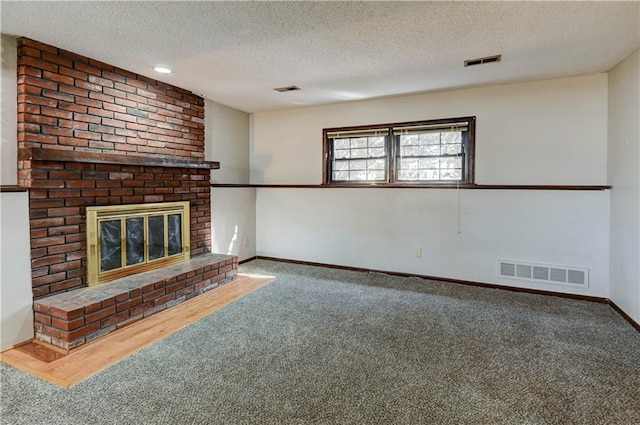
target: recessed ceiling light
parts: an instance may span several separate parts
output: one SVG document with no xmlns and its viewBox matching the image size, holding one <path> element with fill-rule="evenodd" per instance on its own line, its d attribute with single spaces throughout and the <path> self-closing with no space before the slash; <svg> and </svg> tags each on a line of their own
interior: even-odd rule
<svg viewBox="0 0 640 425">
<path fill-rule="evenodd" d="M 154 70 L 156 72 L 163 74 L 168 74 L 172 73 L 172 70 L 168 68 L 159 66 L 155 66 L 150 69 Z"/>
</svg>

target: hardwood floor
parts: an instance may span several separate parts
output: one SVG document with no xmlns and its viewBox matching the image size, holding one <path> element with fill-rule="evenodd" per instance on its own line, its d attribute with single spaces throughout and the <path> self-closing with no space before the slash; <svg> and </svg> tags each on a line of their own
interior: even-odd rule
<svg viewBox="0 0 640 425">
<path fill-rule="evenodd" d="M 161 339 L 235 301 L 276 279 L 270 276 L 239 274 L 235 281 L 196 297 L 190 300 L 137 322 L 90 343 L 74 349 L 67 353 L 57 347 L 35 340 L 17 346 L 0 354 L 0 361 L 64 387 L 72 386 Z"/>
</svg>

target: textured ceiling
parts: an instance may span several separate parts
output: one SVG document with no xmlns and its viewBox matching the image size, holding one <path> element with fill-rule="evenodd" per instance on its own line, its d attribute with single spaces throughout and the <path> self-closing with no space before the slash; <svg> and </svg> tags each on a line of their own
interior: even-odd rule
<svg viewBox="0 0 640 425">
<path fill-rule="evenodd" d="M 27 37 L 50 44 L 191 90 L 212 100 L 244 111 L 251 112 L 462 87 L 569 76 L 607 71 L 640 45 L 640 3 L 636 2 L 59 2 L 2 2 L 0 11 L 2 33 Z M 463 68 L 464 59 L 503 54 L 502 63 Z M 175 71 L 169 76 L 162 76 L 150 70 L 151 65 L 166 65 Z M 272 88 L 298 84 L 302 91 L 279 93 Z"/>
</svg>

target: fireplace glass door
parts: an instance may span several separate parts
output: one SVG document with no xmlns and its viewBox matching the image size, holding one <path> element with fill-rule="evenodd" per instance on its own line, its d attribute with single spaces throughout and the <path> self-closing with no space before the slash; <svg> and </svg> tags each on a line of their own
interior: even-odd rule
<svg viewBox="0 0 640 425">
<path fill-rule="evenodd" d="M 89 284 L 92 285 L 135 273 L 182 261 L 189 258 L 189 213 L 188 202 L 160 204 L 146 204 L 131 206 L 107 207 L 87 207 L 87 224 L 89 253 L 88 258 Z"/>
</svg>

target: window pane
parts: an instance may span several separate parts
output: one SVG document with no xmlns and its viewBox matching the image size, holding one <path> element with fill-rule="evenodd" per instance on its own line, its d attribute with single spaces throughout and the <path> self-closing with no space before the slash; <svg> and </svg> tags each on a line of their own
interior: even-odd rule
<svg viewBox="0 0 640 425">
<path fill-rule="evenodd" d="M 341 161 L 335 161 L 334 164 L 334 171 L 338 171 L 349 170 L 349 161 L 339 160 Z"/>
<path fill-rule="evenodd" d="M 367 175 L 366 171 L 362 170 L 363 171 L 353 171 L 349 173 L 349 180 L 360 181 L 366 181 L 367 179 Z"/>
<path fill-rule="evenodd" d="M 332 181 L 386 181 L 387 159 L 386 137 L 382 136 L 373 136 L 369 137 L 360 137 L 333 139 Z"/>
<path fill-rule="evenodd" d="M 453 157 L 455 158 L 441 158 L 440 161 L 440 168 L 444 168 L 448 169 L 453 168 L 461 168 L 461 158 L 457 157 Z"/>
<path fill-rule="evenodd" d="M 416 156 L 420 155 L 420 146 L 415 145 L 417 146 L 402 146 L 400 150 L 400 155 L 404 157 L 409 156 Z"/>
<path fill-rule="evenodd" d="M 462 176 L 462 170 L 460 169 L 445 169 L 441 171 L 441 179 L 444 180 L 460 180 Z"/>
<path fill-rule="evenodd" d="M 350 170 L 366 170 L 366 166 L 367 162 L 366 160 L 352 160 L 354 161 L 350 161 Z"/>
<path fill-rule="evenodd" d="M 385 160 L 383 159 L 376 159 L 372 160 L 368 160 L 367 163 L 367 169 L 370 170 L 380 170 L 384 171 L 385 169 Z"/>
<path fill-rule="evenodd" d="M 336 149 L 334 153 L 334 158 L 339 159 L 348 158 L 346 159 L 350 158 L 350 150 L 348 149 Z"/>
<path fill-rule="evenodd" d="M 386 154 L 386 152 L 384 148 L 370 148 L 369 151 L 368 157 L 384 157 Z"/>
<path fill-rule="evenodd" d="M 440 180 L 440 171 L 437 169 L 433 170 L 421 170 L 420 173 L 420 180 Z"/>
<path fill-rule="evenodd" d="M 348 139 L 335 139 L 334 142 L 334 148 L 337 149 L 349 149 L 350 147 L 350 140 Z"/>
<path fill-rule="evenodd" d="M 400 170 L 399 173 L 399 179 L 404 181 L 417 180 L 418 178 L 418 170 Z"/>
<path fill-rule="evenodd" d="M 397 179 L 400 181 L 407 180 L 424 181 L 461 180 L 463 174 L 462 169 L 462 131 L 425 131 L 424 133 L 402 134 L 398 136 L 399 147 L 398 172 Z M 414 170 L 418 172 L 409 172 Z"/>
<path fill-rule="evenodd" d="M 401 159 L 399 164 L 400 170 L 413 169 L 417 169 L 419 165 L 419 160 L 415 159 Z"/>
<path fill-rule="evenodd" d="M 367 180 L 381 180 L 385 179 L 385 174 L 384 170 L 369 170 L 367 173 Z"/>
<path fill-rule="evenodd" d="M 440 144 L 440 133 L 425 133 L 421 135 L 421 140 L 426 144 Z"/>
<path fill-rule="evenodd" d="M 419 168 L 422 169 L 439 169 L 440 167 L 440 162 L 439 158 L 425 158 L 419 160 Z"/>
<path fill-rule="evenodd" d="M 442 143 L 445 144 L 450 144 L 454 143 L 456 144 L 460 144 L 462 140 L 461 136 L 462 132 L 443 132 L 442 134 L 441 132 Z"/>
<path fill-rule="evenodd" d="M 385 144 L 385 137 L 379 136 L 377 137 L 369 137 L 369 143 L 368 145 L 370 148 L 375 147 L 380 147 L 384 148 Z"/>
<path fill-rule="evenodd" d="M 440 155 L 441 151 L 441 146 L 439 145 L 421 145 L 419 149 L 419 155 L 425 156 L 429 156 Z"/>
<path fill-rule="evenodd" d="M 349 172 L 347 171 L 334 171 L 333 174 L 332 180 L 337 181 L 345 181 L 349 180 Z"/>
<path fill-rule="evenodd" d="M 442 154 L 451 154 L 453 155 L 461 153 L 461 144 L 443 144 L 442 147 Z"/>
<path fill-rule="evenodd" d="M 368 152 L 366 148 L 364 149 L 352 149 L 351 152 L 351 158 L 365 158 L 368 156 Z"/>
</svg>

